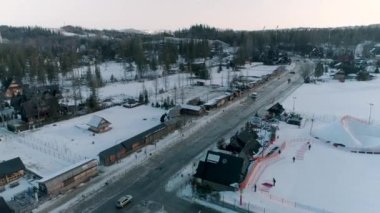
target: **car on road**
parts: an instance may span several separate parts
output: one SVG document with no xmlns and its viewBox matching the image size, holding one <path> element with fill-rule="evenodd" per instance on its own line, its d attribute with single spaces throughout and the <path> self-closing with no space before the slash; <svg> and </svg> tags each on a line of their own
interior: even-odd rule
<svg viewBox="0 0 380 213">
<path fill-rule="evenodd" d="M 254 92 L 250 95 L 253 100 L 256 100 L 257 96 L 257 94 L 258 93 Z"/>
<path fill-rule="evenodd" d="M 117 200 L 116 205 L 117 208 L 122 208 L 129 204 L 132 201 L 133 197 L 132 195 L 125 195 L 121 197 Z"/>
</svg>

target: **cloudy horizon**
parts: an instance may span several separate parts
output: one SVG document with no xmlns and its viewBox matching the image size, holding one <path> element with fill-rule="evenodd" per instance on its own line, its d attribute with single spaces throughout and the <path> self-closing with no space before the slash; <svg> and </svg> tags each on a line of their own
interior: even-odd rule
<svg viewBox="0 0 380 213">
<path fill-rule="evenodd" d="M 136 29 L 148 31 L 173 30 L 187 28 L 195 24 L 203 24 L 222 29 L 247 30 L 276 29 L 292 28 L 307 27 L 318 28 L 368 25 L 380 23 L 380 14 L 377 10 L 380 6 L 380 1 L 374 0 L 292 0 L 285 1 L 279 0 L 164 0 L 157 1 L 151 0 L 44 0 L 7 0 L 1 3 L 0 14 L 0 25 L 23 26 L 37 26 L 53 28 L 58 28 L 65 25 L 71 25 L 94 29 Z"/>
</svg>

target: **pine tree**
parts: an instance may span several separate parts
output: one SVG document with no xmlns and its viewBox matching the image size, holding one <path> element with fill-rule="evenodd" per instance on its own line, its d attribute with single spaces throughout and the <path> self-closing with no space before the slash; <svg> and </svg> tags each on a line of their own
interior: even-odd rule
<svg viewBox="0 0 380 213">
<path fill-rule="evenodd" d="M 95 87 L 92 87 L 91 89 L 91 93 L 88 99 L 87 100 L 87 105 L 91 112 L 92 111 L 97 111 L 99 108 L 99 102 L 97 92 Z"/>
<path fill-rule="evenodd" d="M 95 71 L 96 85 L 97 87 L 101 87 L 104 86 L 102 78 L 101 73 L 99 66 L 95 65 Z"/>
<path fill-rule="evenodd" d="M 314 76 L 317 78 L 321 77 L 323 75 L 324 71 L 323 64 L 319 62 L 316 67 L 315 69 Z"/>
<path fill-rule="evenodd" d="M 144 93 L 144 103 L 147 104 L 149 103 L 149 99 L 147 90 L 145 88 Z"/>
<path fill-rule="evenodd" d="M 92 87 L 94 86 L 93 83 L 93 77 L 91 69 L 91 66 L 88 66 L 87 68 L 86 75 L 86 79 L 88 87 Z"/>
</svg>

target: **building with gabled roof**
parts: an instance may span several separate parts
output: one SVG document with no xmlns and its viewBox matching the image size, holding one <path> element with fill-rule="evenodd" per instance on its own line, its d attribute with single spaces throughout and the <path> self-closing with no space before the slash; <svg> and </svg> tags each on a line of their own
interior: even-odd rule
<svg viewBox="0 0 380 213">
<path fill-rule="evenodd" d="M 220 152 L 208 151 L 205 161 L 200 161 L 197 168 L 196 173 L 194 177 L 197 184 L 203 187 L 218 191 L 235 191 L 238 189 L 238 185 L 243 179 L 242 171 L 243 167 L 243 159 L 239 157 L 234 156 Z"/>
<path fill-rule="evenodd" d="M 55 196 L 59 194 L 63 193 L 79 185 L 84 182 L 85 182 L 98 175 L 98 161 L 95 159 L 86 159 L 76 163 L 65 168 L 61 170 L 51 174 L 38 181 L 39 185 L 39 189 L 41 193 L 51 196 Z"/>
<path fill-rule="evenodd" d="M 277 102 L 277 103 L 272 106 L 267 110 L 269 114 L 271 114 L 273 116 L 278 116 L 282 114 L 285 110 L 281 104 Z"/>
<path fill-rule="evenodd" d="M 25 167 L 23 163 L 19 157 L 9 160 L 0 163 L 0 186 L 6 185 L 8 183 L 18 179 L 23 176 L 24 176 L 25 172 Z"/>
<path fill-rule="evenodd" d="M 102 133 L 111 130 L 112 128 L 110 127 L 111 123 L 109 121 L 102 117 L 95 115 L 91 118 L 91 120 L 86 124 L 89 125 L 89 130 L 90 130 L 96 133 Z"/>
<path fill-rule="evenodd" d="M 23 91 L 21 83 L 19 83 L 15 80 L 12 80 L 12 81 L 5 92 L 5 97 L 9 98 L 14 97 L 18 95 L 22 95 Z"/>
</svg>

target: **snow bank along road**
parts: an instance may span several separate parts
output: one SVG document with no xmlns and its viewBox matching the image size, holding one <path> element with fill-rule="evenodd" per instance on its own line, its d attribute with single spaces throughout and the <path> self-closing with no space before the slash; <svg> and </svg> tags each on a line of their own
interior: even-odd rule
<svg viewBox="0 0 380 213">
<path fill-rule="evenodd" d="M 167 212 L 197 212 L 200 210 L 203 212 L 215 212 L 199 205 L 187 202 L 177 197 L 174 192 L 165 192 L 165 186 L 171 176 L 187 164 L 201 152 L 234 129 L 256 112 L 262 113 L 274 102 L 285 97 L 301 85 L 303 81 L 299 74 L 299 66 L 298 63 L 295 67 L 296 74 L 285 73 L 267 83 L 258 90 L 258 98 L 255 102 L 248 98 L 244 98 L 239 99 L 240 103 L 233 107 L 227 109 L 207 125 L 207 132 L 202 128 L 184 139 L 179 143 L 173 145 L 150 157 L 150 159 L 129 171 L 119 180 L 105 187 L 96 194 L 73 206 L 64 212 L 116 212 L 115 206 L 115 202 L 121 195 L 130 194 L 134 196 L 134 201 L 125 210 L 131 212 L 156 212 L 160 209 L 164 209 Z M 287 82 L 288 78 L 292 78 L 291 84 Z"/>
</svg>

